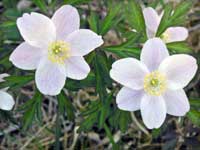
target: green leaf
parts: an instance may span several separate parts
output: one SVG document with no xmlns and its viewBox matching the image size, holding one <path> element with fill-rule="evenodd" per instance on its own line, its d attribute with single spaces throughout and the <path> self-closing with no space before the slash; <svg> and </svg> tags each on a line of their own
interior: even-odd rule
<svg viewBox="0 0 200 150">
<path fill-rule="evenodd" d="M 152 131 L 152 135 L 153 139 L 154 139 L 158 138 L 161 133 L 161 129 L 159 128 L 157 129 L 153 129 Z"/>
<path fill-rule="evenodd" d="M 189 101 L 191 106 L 195 108 L 200 108 L 200 99 L 190 99 Z"/>
<path fill-rule="evenodd" d="M 47 13 L 47 8 L 44 0 L 34 0 L 32 1 L 36 4 L 34 5 L 37 5 L 40 9 L 41 10 L 45 13 Z"/>
<path fill-rule="evenodd" d="M 69 4 L 78 5 L 83 3 L 87 3 L 93 0 L 64 0 L 64 4 Z"/>
<path fill-rule="evenodd" d="M 129 123 L 133 122 L 132 121 L 130 114 L 130 112 L 126 111 L 120 110 L 117 108 L 113 110 L 109 117 L 109 121 L 108 119 L 110 125 L 115 128 L 118 129 L 120 129 L 122 132 L 126 132 L 128 128 Z"/>
<path fill-rule="evenodd" d="M 58 106 L 60 113 L 64 115 L 65 114 L 65 110 L 66 111 L 68 119 L 71 121 L 73 121 L 75 117 L 74 112 L 74 108 L 71 102 L 68 98 L 63 91 L 58 95 L 57 100 L 58 98 Z"/>
<path fill-rule="evenodd" d="M 22 119 L 23 123 L 23 130 L 27 130 L 32 124 L 32 123 L 34 120 L 38 120 L 40 124 L 42 119 L 41 120 L 42 115 L 41 110 L 42 97 L 41 93 L 37 90 L 36 91 L 34 97 L 30 100 L 25 103 L 24 106 L 23 106 L 20 108 L 25 109 L 25 111 L 24 115 Z"/>
<path fill-rule="evenodd" d="M 3 6 L 6 8 L 16 8 L 18 0 L 3 0 Z"/>
<path fill-rule="evenodd" d="M 161 36 L 162 33 L 169 27 L 170 23 L 169 22 L 173 9 L 171 4 L 167 4 L 169 5 L 166 5 L 164 9 L 164 13 L 159 25 L 156 35 L 156 36 L 160 37 L 158 36 Z"/>
<path fill-rule="evenodd" d="M 120 58 L 131 57 L 135 57 L 139 58 L 141 49 L 136 46 L 135 45 L 134 47 L 135 43 L 139 42 L 140 38 L 141 38 L 141 34 L 132 34 L 129 39 L 125 42 L 119 45 L 112 46 L 102 47 L 103 50 L 109 52 L 113 53 L 120 57 Z"/>
<path fill-rule="evenodd" d="M 78 130 L 76 131 L 79 133 L 83 131 L 87 132 L 88 131 L 92 128 L 93 125 L 97 122 L 98 118 L 98 112 L 93 112 L 95 113 L 90 114 L 90 116 L 88 116 L 85 120 L 80 123 L 80 126 Z"/>
<path fill-rule="evenodd" d="M 126 8 L 126 17 L 130 24 L 132 28 L 136 30 L 137 32 L 141 33 L 144 38 L 145 36 L 145 40 L 147 38 L 146 35 L 146 28 L 144 18 L 142 11 L 142 9 L 139 3 L 137 2 L 135 1 L 137 0 L 131 0 L 133 1 L 128 1 Z"/>
<path fill-rule="evenodd" d="M 174 20 L 178 18 L 183 16 L 184 15 L 189 11 L 192 6 L 192 2 L 193 4 L 192 0 L 186 0 L 184 1 L 183 1 L 180 3 L 179 4 L 175 9 L 173 14 L 172 17 L 173 21 Z"/>
<path fill-rule="evenodd" d="M 91 10 L 90 16 L 88 18 L 88 24 L 89 22 L 90 29 L 97 33 L 99 33 L 99 19 L 97 14 L 92 11 Z"/>
<path fill-rule="evenodd" d="M 0 88 L 4 88 L 9 87 L 9 89 L 15 89 L 25 85 L 26 84 L 34 79 L 34 76 L 33 75 L 21 76 L 16 76 L 12 75 L 14 76 L 9 76 L 4 78 L 5 80 L 4 82 L 0 82 Z"/>
<path fill-rule="evenodd" d="M 200 116 L 200 112 L 196 110 L 190 110 L 187 114 L 187 116 L 192 122 L 194 124 L 197 126 L 200 126 L 200 118 L 199 120 Z"/>
<path fill-rule="evenodd" d="M 167 43 L 167 48 L 173 52 L 178 53 L 188 53 L 192 52 L 191 48 L 184 42 L 173 42 L 171 43 Z"/>
<path fill-rule="evenodd" d="M 112 28 L 118 23 L 119 23 L 119 21 L 123 18 L 119 17 L 117 19 L 117 15 L 120 11 L 121 5 L 117 5 L 114 7 L 110 8 L 107 15 L 102 22 L 100 28 L 100 35 L 104 35 Z"/>
<path fill-rule="evenodd" d="M 96 90 L 99 95 L 101 101 L 104 102 L 105 102 L 106 98 L 107 92 L 106 90 L 107 86 L 112 86 L 112 81 L 109 75 L 109 71 L 111 67 L 111 62 L 109 62 L 105 53 L 101 51 L 97 52 L 94 60 L 94 64 L 95 68 L 94 67 L 95 72 L 96 82 Z"/>
<path fill-rule="evenodd" d="M 104 124 L 104 128 L 106 132 L 106 134 L 112 144 L 114 150 L 118 150 L 119 148 L 119 147 L 115 142 L 113 138 L 112 134 L 108 126 L 106 125 L 108 124 Z"/>
<path fill-rule="evenodd" d="M 102 103 L 98 100 L 96 101 L 90 101 L 90 102 L 86 110 L 85 110 L 80 114 L 83 116 L 87 116 L 93 113 L 98 112 L 101 107 Z"/>
<path fill-rule="evenodd" d="M 7 19 L 7 21 L 14 21 L 15 22 L 17 18 L 21 16 L 22 14 L 23 13 L 19 11 L 15 8 L 8 8 L 10 9 L 6 9 L 3 13 L 3 17 Z"/>
<path fill-rule="evenodd" d="M 110 46 L 102 48 L 104 50 L 108 52 L 114 53 L 115 54 L 121 58 L 129 57 L 130 56 L 134 57 L 138 57 L 140 53 L 140 49 L 136 47 L 124 47 L 120 45 L 118 46 Z"/>
<path fill-rule="evenodd" d="M 119 125 L 120 129 L 122 132 L 126 132 L 128 128 L 128 124 L 132 121 L 131 120 L 130 112 L 119 110 L 120 114 L 119 115 Z"/>
<path fill-rule="evenodd" d="M 160 2 L 163 7 L 164 5 L 164 1 L 162 0 L 155 0 L 148 4 L 148 7 L 151 7 L 155 9 L 159 4 Z"/>
<path fill-rule="evenodd" d="M 65 84 L 66 88 L 69 90 L 76 91 L 80 89 L 91 87 L 95 87 L 96 86 L 96 82 L 94 73 L 90 73 L 87 77 L 86 79 L 78 81 L 79 80 L 75 80 L 69 79 L 67 80 L 67 84 Z"/>
<path fill-rule="evenodd" d="M 175 9 L 173 12 L 172 5 L 169 4 L 165 6 L 164 13 L 163 17 L 162 18 L 156 34 L 157 37 L 161 36 L 164 31 L 169 27 L 172 26 L 176 26 L 180 25 L 185 21 L 185 17 L 187 13 L 190 9 L 192 5 L 192 1 L 191 0 L 188 0 L 181 2 Z"/>
<path fill-rule="evenodd" d="M 108 96 L 105 102 L 105 104 L 102 103 L 102 106 L 100 111 L 99 126 L 101 128 L 102 128 L 104 124 L 107 117 L 108 117 L 108 113 L 110 109 L 110 105 L 112 101 L 113 97 L 113 92 L 111 92 Z"/>
</svg>

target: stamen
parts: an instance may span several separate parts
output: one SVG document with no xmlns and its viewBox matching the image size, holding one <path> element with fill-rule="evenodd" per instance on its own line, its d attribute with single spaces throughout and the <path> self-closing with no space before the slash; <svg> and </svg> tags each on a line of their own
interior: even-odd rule
<svg viewBox="0 0 200 150">
<path fill-rule="evenodd" d="M 54 41 L 56 42 L 52 42 L 49 46 L 48 51 L 48 56 L 49 60 L 50 60 L 55 63 L 64 64 L 64 62 L 70 55 L 69 56 L 69 51 L 70 47 L 69 44 L 63 41 Z"/>
<path fill-rule="evenodd" d="M 155 71 L 151 73 L 146 75 L 144 79 L 144 91 L 151 95 L 155 96 L 159 96 L 163 94 L 165 92 L 166 88 L 166 79 L 165 75 L 164 75 L 157 71 Z"/>
<path fill-rule="evenodd" d="M 165 42 L 167 42 L 170 37 L 171 36 L 167 33 L 163 33 L 161 36 L 161 39 Z"/>
</svg>

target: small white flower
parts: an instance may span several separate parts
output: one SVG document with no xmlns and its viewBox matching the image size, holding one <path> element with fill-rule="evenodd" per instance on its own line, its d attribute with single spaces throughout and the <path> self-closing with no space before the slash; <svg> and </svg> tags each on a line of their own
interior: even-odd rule
<svg viewBox="0 0 200 150">
<path fill-rule="evenodd" d="M 153 8 L 149 7 L 148 7 L 143 10 L 144 20 L 145 18 L 145 20 L 147 36 L 149 39 L 155 37 L 156 33 L 162 17 L 163 15 L 163 13 L 160 14 L 162 15 L 158 15 L 158 14 Z M 165 32 L 161 35 L 162 40 L 166 43 L 182 41 L 186 40 L 186 39 L 188 36 L 188 30 L 186 28 L 182 27 L 168 27 Z"/>
<path fill-rule="evenodd" d="M 124 86 L 119 92 L 116 98 L 117 104 L 120 109 L 130 111 L 135 111 L 141 109 L 141 113 L 143 120 L 145 124 L 149 129 L 156 128 L 160 127 L 164 121 L 167 113 L 174 116 L 182 116 L 186 114 L 189 110 L 190 106 L 189 105 L 188 99 L 183 89 L 191 80 L 194 76 L 197 70 L 197 66 L 195 58 L 191 56 L 183 54 L 174 55 L 170 56 L 166 47 L 164 43 L 161 39 L 157 38 L 152 38 L 145 43 L 140 56 L 140 62 L 136 59 L 132 58 L 127 58 L 116 61 L 112 66 L 110 73 L 111 78 L 118 82 Z"/>
<path fill-rule="evenodd" d="M 7 90 L 5 89 L 1 89 L 0 92 L 0 109 L 5 110 L 11 110 L 13 107 L 15 103 L 13 97 L 5 91 Z M 0 74 L 0 82 L 3 82 L 4 80 L 3 78 L 8 76 L 10 75 L 3 73 L 5 74 Z"/>
<path fill-rule="evenodd" d="M 37 88 L 44 94 L 49 95 L 55 95 L 59 94 L 65 83 L 66 77 L 79 80 L 86 78 L 89 72 L 90 72 L 90 68 L 83 56 L 89 53 L 96 48 L 103 44 L 102 37 L 98 35 L 90 30 L 86 29 L 79 29 L 80 25 L 80 18 L 77 9 L 69 5 L 65 5 L 58 9 L 55 13 L 51 19 L 41 14 L 34 12 L 30 14 L 25 13 L 23 16 L 17 19 L 17 25 L 20 32 L 25 41 L 14 50 L 10 57 L 10 60 L 16 67 L 27 70 L 32 70 L 36 69 L 36 76 L 35 74 Z"/>
</svg>

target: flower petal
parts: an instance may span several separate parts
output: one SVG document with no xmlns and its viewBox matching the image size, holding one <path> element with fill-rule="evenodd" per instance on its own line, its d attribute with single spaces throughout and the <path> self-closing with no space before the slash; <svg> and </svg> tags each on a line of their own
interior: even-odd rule
<svg viewBox="0 0 200 150">
<path fill-rule="evenodd" d="M 43 50 L 39 48 L 34 47 L 25 42 L 24 42 L 18 46 L 12 53 L 10 56 L 9 60 L 17 67 L 25 70 L 31 70 L 36 69 L 40 60 L 44 53 L 44 50 Z"/>
<path fill-rule="evenodd" d="M 151 30 L 147 28 L 146 27 L 146 32 L 148 39 L 154 38 L 156 34 L 156 32 Z"/>
<path fill-rule="evenodd" d="M 113 63 L 112 65 L 112 69 L 110 70 L 110 74 L 111 78 L 123 85 L 130 88 L 134 90 L 138 90 L 143 88 L 143 83 L 144 77 L 148 72 L 149 74 L 148 68 L 147 70 L 146 66 L 136 59 L 132 58 L 126 58 L 119 60 Z"/>
<path fill-rule="evenodd" d="M 149 129 L 158 128 L 162 125 L 166 117 L 166 105 L 164 99 L 161 97 L 157 97 L 148 95 L 144 95 L 141 102 L 141 112 L 142 118 L 144 122 L 144 123 Z"/>
<path fill-rule="evenodd" d="M 0 82 L 6 81 L 4 79 L 4 77 L 8 77 L 10 75 L 6 73 L 2 73 L 4 74 L 0 74 Z"/>
<path fill-rule="evenodd" d="M 72 79 L 80 80 L 86 78 L 90 71 L 90 68 L 86 61 L 85 61 L 83 57 L 79 56 L 73 56 L 75 57 L 68 58 L 65 63 L 66 67 L 66 71 L 67 77 L 71 78 Z"/>
<path fill-rule="evenodd" d="M 188 36 L 188 30 L 186 28 L 182 27 L 171 27 L 167 29 L 164 33 L 164 35 L 166 34 L 168 36 L 165 40 L 166 43 L 181 41 L 187 40 L 186 39 Z"/>
<path fill-rule="evenodd" d="M 164 99 L 166 104 L 167 109 L 167 113 L 174 116 L 183 116 L 189 111 L 190 107 L 188 99 L 183 89 L 179 89 L 181 90 L 170 90 L 166 92 L 163 96 Z"/>
<path fill-rule="evenodd" d="M 52 20 L 54 23 L 56 27 L 57 35 L 57 39 L 64 39 L 68 35 L 74 31 L 79 29 L 80 25 L 80 18 L 78 12 L 76 8 L 69 5 L 64 5 L 56 11 L 52 18 Z"/>
<path fill-rule="evenodd" d="M 10 94 L 6 93 L 8 92 L 0 91 L 0 99 L 1 97 L 0 104 L 0 109 L 7 110 L 11 110 L 13 107 L 15 103 L 13 98 Z"/>
<path fill-rule="evenodd" d="M 160 22 L 160 18 L 158 14 L 153 8 L 149 7 L 148 7 L 144 9 L 143 8 L 143 13 L 144 17 L 147 30 L 150 30 L 146 33 L 150 32 L 152 33 L 153 31 L 154 35 L 155 36 L 156 31 L 157 33 L 157 29 L 158 27 Z M 149 36 L 147 37 L 151 38 L 153 37 Z"/>
<path fill-rule="evenodd" d="M 5 81 L 4 78 L 9 76 L 9 74 L 5 73 L 1 74 L 0 75 L 0 82 L 4 82 Z M 5 91 L 5 93 L 8 89 L 8 87 L 5 88 L 1 89 L 0 88 L 1 91 Z"/>
<path fill-rule="evenodd" d="M 65 84 L 66 76 L 65 72 L 66 72 L 64 65 L 59 65 L 55 63 L 53 63 L 46 59 L 43 59 L 38 66 L 37 70 L 36 71 L 35 78 L 37 87 L 43 94 L 48 95 L 58 95 L 64 86 Z"/>
<path fill-rule="evenodd" d="M 136 91 L 126 87 L 123 87 L 119 92 L 116 97 L 116 102 L 119 109 L 127 111 L 135 111 L 140 109 L 140 106 L 142 97 L 144 94 L 143 90 Z"/>
<path fill-rule="evenodd" d="M 76 31 L 75 31 L 69 35 L 66 39 L 67 40 L 65 41 L 70 43 L 71 50 L 70 52 L 72 56 L 83 56 L 89 53 L 95 49 L 96 48 L 103 44 L 103 41 L 101 36 L 99 36 L 94 32 L 90 30 L 86 29 L 81 29 Z"/>
<path fill-rule="evenodd" d="M 169 54 L 167 48 L 165 44 L 161 39 L 157 38 L 151 38 L 153 39 L 149 39 L 144 45 L 142 49 L 141 55 L 140 57 L 141 61 L 145 64 L 150 71 L 152 71 L 157 70 L 160 64 L 165 58 L 169 56 Z"/>
<path fill-rule="evenodd" d="M 189 55 L 181 54 L 177 54 L 179 55 L 174 55 L 170 56 L 163 61 L 159 67 L 159 71 L 165 74 L 168 81 L 168 88 L 173 90 L 180 89 L 184 88 L 192 79 L 196 73 L 197 69 L 197 63 L 195 58 Z"/>
<path fill-rule="evenodd" d="M 51 20 L 47 17 L 41 14 L 32 12 L 34 13 L 28 14 L 26 13 L 21 17 L 17 19 L 17 25 L 20 32 L 25 41 L 31 45 L 37 47 L 43 48 L 47 48 L 48 44 L 54 40 L 56 39 L 56 30 L 55 26 Z"/>
</svg>

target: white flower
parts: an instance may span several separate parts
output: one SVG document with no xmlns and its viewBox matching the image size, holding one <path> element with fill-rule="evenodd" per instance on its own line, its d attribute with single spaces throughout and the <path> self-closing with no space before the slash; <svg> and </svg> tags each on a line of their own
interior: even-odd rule
<svg viewBox="0 0 200 150">
<path fill-rule="evenodd" d="M 156 128 L 160 127 L 164 121 L 167 113 L 174 116 L 182 116 L 186 114 L 189 110 L 190 106 L 186 95 L 183 89 L 191 80 L 194 76 L 197 70 L 197 66 L 195 58 L 191 56 L 183 54 L 169 56 L 168 50 L 162 40 L 158 38 L 152 38 L 145 43 L 140 56 L 140 62 L 136 59 L 132 58 L 127 58 L 116 61 L 112 66 L 110 73 L 111 78 L 118 82 L 124 86 L 119 92 L 116 98 L 117 104 L 120 109 L 130 111 L 135 111 L 141 109 L 141 113 L 143 120 L 145 124 L 149 129 Z"/>
<path fill-rule="evenodd" d="M 13 107 L 15 103 L 13 97 L 5 91 L 8 89 L 1 89 L 0 92 L 0 109 L 5 110 L 11 110 Z M 8 76 L 8 74 L 0 74 L 0 82 L 2 82 L 5 80 L 3 78 Z"/>
<path fill-rule="evenodd" d="M 44 94 L 49 95 L 55 95 L 59 94 L 65 83 L 66 77 L 79 80 L 86 78 L 89 72 L 90 72 L 90 68 L 83 56 L 89 53 L 96 48 L 103 44 L 102 37 L 98 35 L 90 30 L 84 29 L 79 29 L 80 25 L 80 18 L 77 9 L 69 5 L 65 5 L 58 9 L 55 13 L 51 19 L 41 14 L 33 12 L 30 14 L 25 13 L 23 16 L 17 19 L 17 25 L 20 32 L 25 41 L 14 50 L 10 57 L 10 61 L 17 67 L 26 70 L 32 70 L 36 69 L 36 73 L 35 75 L 37 88 Z"/>
<path fill-rule="evenodd" d="M 145 20 L 147 36 L 149 39 L 155 37 L 156 33 L 162 17 L 163 15 L 163 13 L 160 14 L 162 15 L 158 15 L 158 14 L 153 8 L 149 7 L 148 7 L 143 10 L 144 20 L 145 18 Z M 168 27 L 165 32 L 161 35 L 162 40 L 166 43 L 181 41 L 185 41 L 188 36 L 188 30 L 186 28 L 182 27 Z"/>
</svg>

